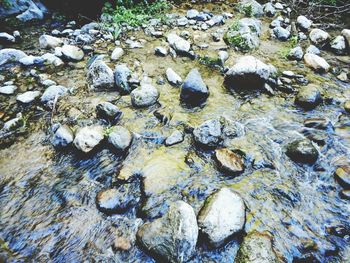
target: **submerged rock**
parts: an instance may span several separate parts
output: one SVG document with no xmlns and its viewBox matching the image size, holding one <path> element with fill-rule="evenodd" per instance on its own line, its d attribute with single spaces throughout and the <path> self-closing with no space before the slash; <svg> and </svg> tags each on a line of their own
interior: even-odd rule
<svg viewBox="0 0 350 263">
<path fill-rule="evenodd" d="M 150 84 L 142 84 L 141 87 L 135 89 L 130 93 L 131 99 L 133 106 L 138 107 L 147 107 L 152 105 L 156 103 L 159 97 L 159 93 L 157 89 L 153 86 Z"/>
<path fill-rule="evenodd" d="M 129 130 L 121 126 L 115 126 L 113 127 L 112 127 L 111 131 L 108 135 L 108 142 L 113 145 L 113 146 L 116 150 L 123 151 L 127 149 L 130 145 L 132 141 L 132 135 Z"/>
<path fill-rule="evenodd" d="M 244 239 L 242 243 L 235 259 L 235 262 L 244 263 L 283 263 L 278 258 L 274 250 L 272 244 L 272 239 L 268 233 L 250 232 Z"/>
<path fill-rule="evenodd" d="M 330 68 L 330 66 L 326 61 L 326 60 L 319 56 L 314 54 L 308 53 L 304 55 L 304 61 L 307 66 L 311 68 L 317 72 L 328 72 Z"/>
<path fill-rule="evenodd" d="M 91 89 L 109 89 L 113 88 L 115 83 L 112 69 L 101 59 L 96 59 L 90 66 L 88 69 L 87 76 L 87 81 Z"/>
<path fill-rule="evenodd" d="M 85 153 L 89 152 L 94 148 L 104 139 L 104 135 L 103 128 L 100 126 L 88 126 L 86 127 L 80 128 L 77 132 L 75 138 L 73 142 L 77 149 Z"/>
<path fill-rule="evenodd" d="M 165 260 L 169 262 L 185 262 L 190 259 L 195 250 L 198 237 L 198 229 L 196 216 L 192 207 L 183 201 L 178 201 L 171 204 L 166 215 L 151 222 L 143 225 L 138 229 L 137 237 L 142 246 L 148 251 L 157 256 L 161 260 Z"/>
<path fill-rule="evenodd" d="M 246 90 L 259 89 L 263 88 L 265 83 L 274 71 L 273 67 L 264 63 L 252 56 L 244 56 L 239 58 L 236 63 L 233 67 L 229 69 L 225 76 L 225 80 L 224 84 L 229 88 L 233 90 Z"/>
<path fill-rule="evenodd" d="M 185 80 L 181 88 L 180 95 L 181 100 L 186 103 L 195 106 L 199 105 L 205 102 L 209 95 L 209 91 L 206 84 L 204 82 L 198 70 L 198 69 L 195 68 L 190 71 Z"/>
<path fill-rule="evenodd" d="M 297 140 L 292 142 L 288 144 L 286 151 L 286 153 L 293 161 L 308 164 L 312 164 L 316 162 L 319 154 L 317 150 L 313 145 L 310 140 L 304 139 L 300 139 L 302 140 Z"/>
<path fill-rule="evenodd" d="M 65 147 L 72 143 L 74 138 L 73 132 L 72 131 L 69 127 L 62 125 L 55 131 L 53 138 L 52 136 L 51 143 L 56 147 Z"/>
<path fill-rule="evenodd" d="M 0 52 L 0 66 L 6 64 L 6 63 L 10 63 L 19 62 L 19 60 L 27 56 L 23 51 L 15 49 L 9 48 L 7 49 L 1 49 Z"/>
<path fill-rule="evenodd" d="M 320 92 L 317 87 L 317 86 L 311 84 L 309 85 L 301 88 L 298 93 L 295 100 L 295 103 L 305 109 L 308 110 L 314 109 L 322 100 L 322 98 Z"/>
<path fill-rule="evenodd" d="M 222 138 L 222 128 L 221 124 L 219 120 L 213 119 L 215 120 L 208 120 L 202 123 L 199 127 L 195 128 L 193 132 L 194 138 L 196 142 L 203 146 L 212 147 L 214 147 L 218 145 Z"/>
<path fill-rule="evenodd" d="M 222 148 L 224 149 L 219 149 L 215 151 L 215 157 L 219 165 L 222 170 L 231 174 L 235 174 L 240 173 L 244 171 L 244 163 L 242 157 L 237 154 L 226 148 Z"/>
<path fill-rule="evenodd" d="M 78 61 L 82 60 L 84 57 L 84 52 L 78 47 L 71 45 L 63 45 L 61 50 L 63 57 L 67 59 L 67 60 Z"/>
<path fill-rule="evenodd" d="M 208 239 L 210 244 L 214 247 L 218 247 L 222 245 L 233 235 L 243 230 L 245 222 L 245 206 L 243 200 L 239 194 L 230 190 L 229 188 L 223 188 L 218 191 L 207 198 L 204 205 L 201 209 L 198 216 L 198 225 L 200 230 Z"/>
</svg>

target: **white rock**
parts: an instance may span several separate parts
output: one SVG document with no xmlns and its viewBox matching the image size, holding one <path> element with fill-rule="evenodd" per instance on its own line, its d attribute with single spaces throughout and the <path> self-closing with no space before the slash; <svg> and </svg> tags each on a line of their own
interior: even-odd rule
<svg viewBox="0 0 350 263">
<path fill-rule="evenodd" d="M 77 149 L 78 149 L 83 152 L 87 153 L 91 151 L 94 148 L 103 140 L 104 136 L 104 134 L 102 126 L 88 126 L 79 129 L 76 134 L 76 136 L 73 142 Z"/>
<path fill-rule="evenodd" d="M 78 47 L 71 45 L 64 45 L 61 50 L 62 51 L 62 55 L 67 59 L 75 61 L 79 61 L 83 59 L 84 55 L 84 52 Z"/>
<path fill-rule="evenodd" d="M 116 47 L 113 51 L 111 55 L 111 59 L 114 61 L 116 61 L 120 59 L 124 54 L 124 50 L 122 48 L 118 47 Z"/>
<path fill-rule="evenodd" d="M 309 37 L 312 43 L 316 45 L 320 45 L 324 44 L 329 40 L 330 36 L 328 33 L 320 29 L 314 29 L 310 31 Z"/>
<path fill-rule="evenodd" d="M 23 51 L 15 49 L 7 48 L 9 49 L 1 49 L 0 52 L 0 66 L 11 62 L 17 62 L 21 59 L 27 56 Z"/>
<path fill-rule="evenodd" d="M 180 76 L 172 69 L 171 68 L 167 68 L 166 72 L 166 76 L 170 84 L 177 86 L 182 84 L 182 80 Z"/>
<path fill-rule="evenodd" d="M 33 102 L 36 98 L 40 96 L 40 91 L 28 91 L 24 93 L 23 93 L 19 95 L 18 95 L 16 99 L 20 102 L 26 104 Z"/>
<path fill-rule="evenodd" d="M 108 142 L 112 144 L 117 150 L 122 151 L 126 150 L 130 145 L 132 140 L 132 135 L 129 131 L 129 130 L 121 126 L 114 126 L 112 129 L 111 133 L 109 133 L 108 138 Z"/>
<path fill-rule="evenodd" d="M 63 44 L 63 41 L 59 38 L 43 34 L 45 35 L 40 36 L 39 41 L 40 48 L 46 49 L 53 48 L 60 46 Z"/>
<path fill-rule="evenodd" d="M 170 33 L 167 37 L 167 40 L 170 45 L 175 51 L 184 53 L 188 53 L 190 51 L 191 43 L 174 33 Z"/>
<path fill-rule="evenodd" d="M 15 94 L 14 93 L 17 89 L 17 87 L 13 85 L 8 85 L 0 87 L 0 94 L 9 95 Z"/>
<path fill-rule="evenodd" d="M 157 102 L 157 101 L 159 97 L 159 93 L 157 89 L 151 85 L 149 84 L 142 84 L 141 87 L 135 89 L 130 93 L 131 97 L 131 101 L 134 107 L 147 107 L 152 105 Z"/>
<path fill-rule="evenodd" d="M 311 68 L 318 72 L 326 72 L 330 69 L 330 65 L 326 62 L 326 60 L 319 56 L 314 54 L 308 53 L 304 55 L 304 60 L 306 65 Z"/>
<path fill-rule="evenodd" d="M 308 30 L 311 26 L 313 22 L 304 16 L 301 15 L 297 17 L 297 25 L 298 25 L 300 29 L 304 30 Z"/>
</svg>

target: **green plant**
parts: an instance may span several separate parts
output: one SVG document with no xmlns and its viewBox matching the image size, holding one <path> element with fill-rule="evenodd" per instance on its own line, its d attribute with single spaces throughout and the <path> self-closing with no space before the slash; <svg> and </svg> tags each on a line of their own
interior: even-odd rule
<svg viewBox="0 0 350 263">
<path fill-rule="evenodd" d="M 252 17 L 253 15 L 253 8 L 251 4 L 246 4 L 248 5 L 244 5 L 241 7 L 241 11 L 248 17 Z"/>
<path fill-rule="evenodd" d="M 216 68 L 214 67 L 219 67 L 221 65 L 221 61 L 220 58 L 214 58 L 206 56 L 202 57 L 200 57 L 199 60 L 200 63 L 209 67 Z"/>
<path fill-rule="evenodd" d="M 0 0 L 0 6 L 1 6 L 6 9 L 10 8 L 11 6 L 11 2 L 10 4 L 9 0 Z"/>
</svg>

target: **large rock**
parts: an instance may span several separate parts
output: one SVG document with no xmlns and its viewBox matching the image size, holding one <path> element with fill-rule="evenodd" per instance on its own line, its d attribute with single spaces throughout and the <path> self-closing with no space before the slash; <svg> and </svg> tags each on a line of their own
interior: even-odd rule
<svg viewBox="0 0 350 263">
<path fill-rule="evenodd" d="M 40 36 L 39 41 L 40 48 L 46 49 L 53 48 L 60 46 L 63 44 L 63 41 L 59 38 L 43 34 L 45 35 Z"/>
<path fill-rule="evenodd" d="M 67 94 L 68 90 L 66 87 L 59 85 L 55 85 L 51 86 L 46 89 L 41 97 L 41 101 L 43 104 L 47 104 L 49 106 L 48 104 L 52 104 L 53 102 L 66 94 Z"/>
<path fill-rule="evenodd" d="M 74 138 L 73 132 L 72 131 L 69 127 L 62 125 L 55 131 L 55 132 L 51 140 L 51 143 L 56 147 L 65 147 L 72 143 Z"/>
<path fill-rule="evenodd" d="M 290 31 L 280 26 L 278 26 L 273 29 L 273 33 L 276 38 L 282 41 L 284 41 L 288 40 L 291 35 Z"/>
<path fill-rule="evenodd" d="M 18 19 L 23 22 L 25 22 L 35 20 L 40 20 L 44 18 L 44 14 L 42 10 L 33 2 L 29 5 L 29 6 L 27 10 L 21 14 L 17 16 L 17 20 Z"/>
<path fill-rule="evenodd" d="M 150 84 L 142 84 L 141 87 L 135 89 L 130 93 L 131 99 L 133 106 L 138 107 L 147 107 L 152 105 L 156 103 L 159 97 L 159 93 L 157 89 L 153 86 Z"/>
<path fill-rule="evenodd" d="M 167 37 L 167 40 L 171 47 L 178 53 L 187 53 L 190 51 L 191 43 L 174 33 L 170 33 Z"/>
<path fill-rule="evenodd" d="M 194 105 L 199 105 L 206 101 L 209 95 L 209 91 L 206 84 L 204 82 L 197 68 L 195 68 L 190 71 L 185 80 L 181 88 L 180 95 L 181 100 L 186 103 L 189 104 L 196 106 Z"/>
<path fill-rule="evenodd" d="M 131 77 L 131 72 L 129 68 L 126 65 L 122 64 L 121 65 L 117 65 L 114 72 L 114 79 L 117 87 L 121 94 L 128 94 L 131 92 L 131 88 L 129 84 L 129 80 Z"/>
<path fill-rule="evenodd" d="M 108 142 L 113 145 L 113 146 L 116 150 L 123 151 L 127 149 L 130 145 L 132 141 L 132 135 L 129 130 L 121 126 L 114 126 L 111 131 L 108 135 Z"/>
<path fill-rule="evenodd" d="M 243 18 L 238 21 L 233 23 L 224 36 L 224 40 L 227 44 L 240 50 L 244 52 L 254 49 L 258 47 L 260 43 L 259 38 L 261 31 L 261 23 L 259 20 L 252 18 Z"/>
<path fill-rule="evenodd" d="M 346 40 L 344 36 L 338 36 L 330 43 L 331 47 L 331 48 L 335 54 L 340 55 L 344 55 L 346 52 L 347 51 L 346 46 Z"/>
<path fill-rule="evenodd" d="M 264 14 L 263 6 L 256 1 L 254 0 L 240 0 L 238 4 L 241 11 L 242 12 L 246 14 L 244 15 L 251 16 L 257 16 L 255 17 L 263 16 Z"/>
<path fill-rule="evenodd" d="M 192 207 L 183 201 L 178 201 L 170 205 L 169 209 L 166 215 L 149 223 L 143 225 L 138 229 L 137 237 L 142 246 L 149 252 L 158 256 L 160 261 L 164 260 L 168 262 L 185 262 L 190 259 L 195 250 L 198 237 L 198 229 L 196 216 Z"/>
<path fill-rule="evenodd" d="M 63 45 L 61 50 L 63 57 L 67 59 L 67 60 L 78 61 L 82 60 L 84 57 L 84 52 L 78 47 L 71 45 Z"/>
<path fill-rule="evenodd" d="M 295 103 L 305 109 L 308 110 L 314 109 L 322 100 L 322 98 L 319 90 L 316 85 L 311 84 L 310 85 L 300 88 L 295 100 Z"/>
<path fill-rule="evenodd" d="M 235 262 L 242 263 L 283 263 L 278 258 L 273 248 L 272 243 L 272 239 L 268 233 L 250 232 L 244 239 L 242 243 L 235 259 Z"/>
<path fill-rule="evenodd" d="M 232 191 L 228 188 L 223 188 L 207 198 L 204 205 L 200 211 L 198 217 L 198 225 L 201 233 L 203 233 L 208 239 L 211 246 L 218 247 L 225 243 L 231 236 L 243 230 L 245 222 L 245 206 L 243 200 L 238 193 Z"/>
<path fill-rule="evenodd" d="M 193 132 L 194 138 L 196 142 L 203 146 L 212 147 L 213 147 L 217 146 L 220 142 L 222 138 L 222 126 L 219 120 L 213 119 L 215 120 L 208 120 L 204 122 L 199 126 L 195 128 Z"/>
<path fill-rule="evenodd" d="M 317 72 L 322 72 L 320 73 L 327 72 L 328 72 L 330 68 L 330 66 L 325 59 L 324 59 L 316 54 L 308 53 L 304 55 L 304 61 L 307 66 L 311 68 Z"/>
<path fill-rule="evenodd" d="M 310 140 L 306 139 L 300 139 L 302 140 L 297 140 L 292 142 L 287 145 L 286 152 L 287 156 L 289 156 L 293 161 L 308 164 L 312 164 L 316 162 L 319 154 L 317 150 L 313 145 Z"/>
<path fill-rule="evenodd" d="M 309 37 L 310 39 L 313 44 L 317 45 L 317 46 L 326 44 L 330 37 L 330 35 L 326 32 L 320 29 L 314 29 L 310 31 Z"/>
<path fill-rule="evenodd" d="M 24 52 L 20 50 L 14 49 L 8 48 L 10 49 L 1 49 L 0 52 L 0 66 L 6 64 L 6 63 L 10 63 L 19 62 L 19 60 L 27 56 Z"/>
<path fill-rule="evenodd" d="M 266 81 L 273 74 L 275 69 L 270 65 L 264 63 L 252 56 L 244 56 L 239 58 L 234 66 L 227 71 L 224 84 L 229 88 L 233 90 L 241 90 L 262 89 Z"/>
<path fill-rule="evenodd" d="M 109 89 L 113 88 L 115 83 L 112 69 L 101 59 L 96 59 L 90 66 L 88 69 L 87 76 L 87 80 L 88 84 L 91 89 L 99 89 L 97 90 L 105 89 Z"/>
<path fill-rule="evenodd" d="M 313 22 L 306 17 L 301 15 L 297 17 L 297 25 L 301 30 L 305 31 L 309 30 L 309 29 L 311 26 Z"/>
<path fill-rule="evenodd" d="M 100 126 L 88 126 L 86 127 L 80 128 L 77 132 L 75 138 L 73 142 L 77 149 L 85 153 L 89 152 L 99 144 L 104 138 L 104 132 L 102 127 Z"/>
<path fill-rule="evenodd" d="M 226 148 L 222 148 L 224 149 L 219 149 L 215 151 L 215 157 L 219 165 L 222 170 L 229 173 L 230 174 L 235 174 L 233 175 L 240 173 L 244 171 L 244 162 L 242 158 L 242 157 L 237 154 Z"/>
</svg>

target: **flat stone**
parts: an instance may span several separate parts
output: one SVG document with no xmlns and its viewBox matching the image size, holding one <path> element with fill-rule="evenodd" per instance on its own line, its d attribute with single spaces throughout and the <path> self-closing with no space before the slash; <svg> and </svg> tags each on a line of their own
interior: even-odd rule
<svg viewBox="0 0 350 263">
<path fill-rule="evenodd" d="M 40 91 L 28 91 L 26 92 L 21 94 L 17 96 L 16 100 L 24 104 L 27 104 L 32 102 L 41 95 Z"/>
<path fill-rule="evenodd" d="M 17 87 L 13 85 L 8 85 L 0 87 L 0 94 L 6 95 L 10 95 L 14 94 L 17 89 Z"/>
</svg>

